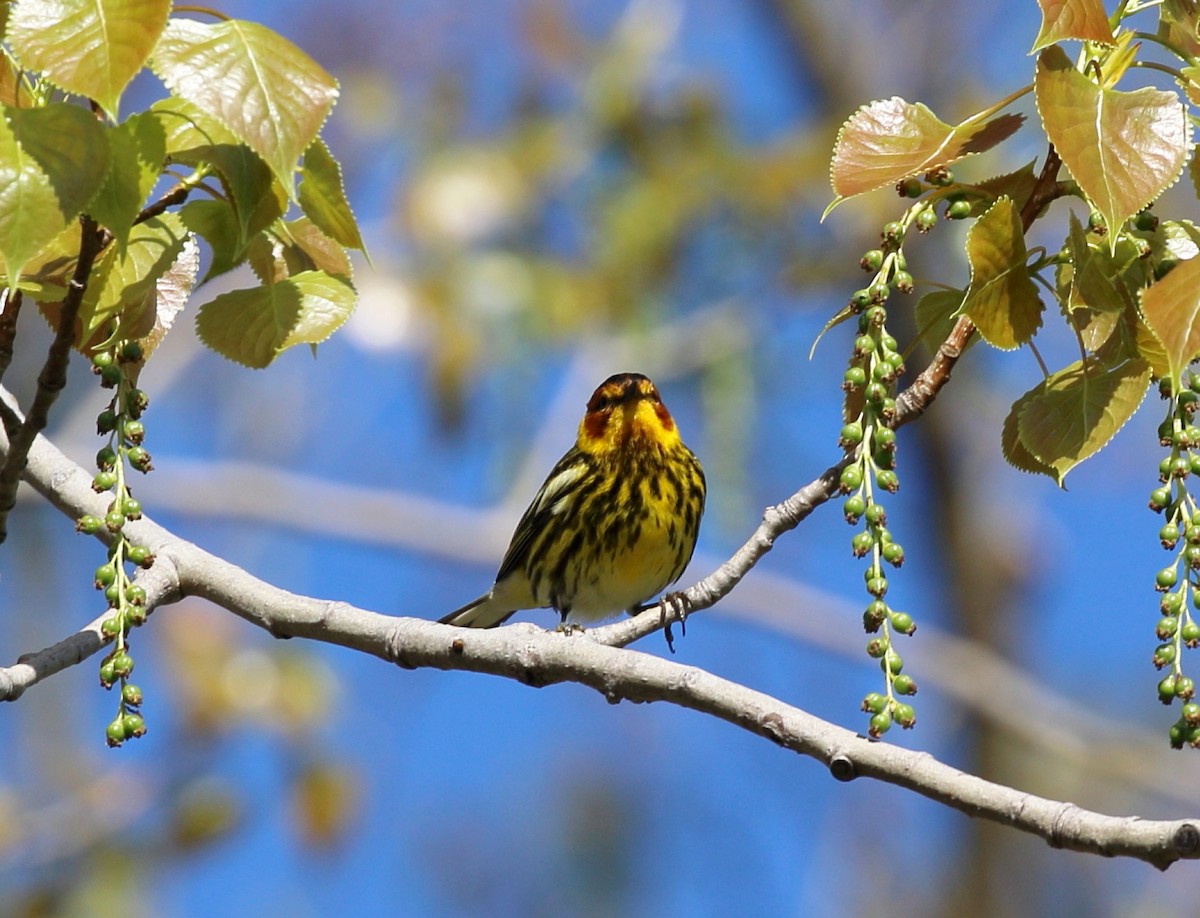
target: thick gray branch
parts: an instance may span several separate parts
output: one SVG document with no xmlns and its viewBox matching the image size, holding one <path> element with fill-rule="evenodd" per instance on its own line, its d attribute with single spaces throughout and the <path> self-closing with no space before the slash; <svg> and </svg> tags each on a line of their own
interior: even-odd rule
<svg viewBox="0 0 1200 918">
<path fill-rule="evenodd" d="M 612 703 L 665 701 L 712 715 L 824 764 L 839 781 L 866 776 L 905 787 L 970 815 L 991 819 L 1043 837 L 1053 846 L 1106 855 L 1136 857 L 1164 869 L 1176 860 L 1200 858 L 1200 821 L 1143 821 L 1135 817 L 1113 817 L 1028 794 L 965 774 L 923 753 L 868 740 L 764 694 L 690 666 L 609 644 L 617 626 L 569 636 L 522 623 L 489 631 L 461 629 L 416 619 L 389 617 L 341 603 L 298 596 L 272 586 L 145 519 L 129 525 L 129 536 L 152 549 L 159 560 L 143 578 L 150 608 L 189 595 L 200 595 L 278 636 L 307 638 L 348 647 L 409 668 L 426 667 L 487 673 L 538 686 L 571 681 L 592 687 Z M 90 491 L 90 476 L 39 435 L 30 450 L 25 479 L 65 514 L 102 513 L 107 499 Z M 0 699 L 13 700 L 31 685 L 90 656 L 104 645 L 96 621 L 73 636 L 0 671 Z M 804 490 L 769 512 L 760 531 L 763 545 L 752 539 L 734 558 L 693 590 L 726 591 L 770 546 L 771 538 L 811 510 L 810 496 Z M 809 486 L 817 496 L 828 494 L 826 478 L 835 468 Z M 652 610 L 631 621 L 657 622 L 659 612 Z"/>
</svg>

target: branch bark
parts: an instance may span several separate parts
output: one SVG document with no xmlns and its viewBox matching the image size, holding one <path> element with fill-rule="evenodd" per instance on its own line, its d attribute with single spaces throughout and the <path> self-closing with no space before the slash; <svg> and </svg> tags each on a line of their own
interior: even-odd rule
<svg viewBox="0 0 1200 918">
<path fill-rule="evenodd" d="M 824 764 L 839 781 L 865 776 L 904 787 L 967 814 L 988 819 L 1043 837 L 1053 846 L 1105 855 L 1135 857 L 1164 869 L 1177 860 L 1200 858 L 1200 820 L 1143 821 L 1135 817 L 1109 816 L 1015 790 L 966 774 L 923 753 L 869 740 L 771 697 L 697 668 L 613 645 L 618 626 L 572 635 L 544 631 L 524 622 L 484 632 L 415 619 L 390 617 L 342 603 L 295 595 L 266 583 L 144 518 L 128 525 L 130 537 L 154 551 L 158 561 L 140 577 L 152 609 L 188 595 L 202 596 L 277 636 L 314 639 L 367 653 L 405 668 L 426 667 L 489 673 L 537 687 L 571 681 L 594 688 L 612 703 L 664 701 L 714 716 Z M 90 489 L 90 475 L 39 435 L 30 448 L 25 479 L 60 510 L 73 517 L 102 511 L 105 499 Z M 0 699 L 15 700 L 27 687 L 90 656 L 105 645 L 97 619 L 79 632 L 0 671 Z M 692 590 L 722 590 L 769 547 L 769 531 L 811 512 L 813 500 L 828 491 L 827 474 L 766 514 L 763 543 L 752 539 L 733 559 Z M 644 622 L 647 633 L 659 626 L 659 611 L 652 609 L 629 621 Z"/>
</svg>

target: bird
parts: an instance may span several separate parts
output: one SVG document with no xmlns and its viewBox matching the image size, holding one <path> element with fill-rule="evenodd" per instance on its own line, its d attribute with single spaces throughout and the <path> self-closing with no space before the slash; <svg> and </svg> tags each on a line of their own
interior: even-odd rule
<svg viewBox="0 0 1200 918">
<path fill-rule="evenodd" d="M 552 608 L 561 616 L 560 629 L 570 629 L 641 611 L 643 604 L 679 579 L 693 555 L 705 503 L 706 481 L 700 462 L 683 442 L 674 421 L 652 380 L 639 373 L 613 374 L 594 390 L 579 425 L 575 444 L 557 461 L 520 520 L 489 591 L 441 618 L 440 623 L 485 629 L 502 624 L 518 610 Z"/>
</svg>

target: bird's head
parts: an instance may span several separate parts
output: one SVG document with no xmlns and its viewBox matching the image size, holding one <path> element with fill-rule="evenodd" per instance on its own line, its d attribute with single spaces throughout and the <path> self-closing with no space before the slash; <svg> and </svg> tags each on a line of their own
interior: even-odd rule
<svg viewBox="0 0 1200 918">
<path fill-rule="evenodd" d="M 674 422 L 652 381 L 642 374 L 621 372 L 610 377 L 596 389 L 590 399 L 579 429 L 578 447 L 586 451 L 603 451 L 624 446 L 632 441 L 643 441 L 666 447 L 678 444 L 679 436 Z"/>
</svg>

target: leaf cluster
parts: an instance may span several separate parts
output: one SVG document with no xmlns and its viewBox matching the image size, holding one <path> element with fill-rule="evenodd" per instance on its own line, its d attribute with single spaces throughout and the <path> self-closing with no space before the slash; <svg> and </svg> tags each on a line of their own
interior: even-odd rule
<svg viewBox="0 0 1200 918">
<path fill-rule="evenodd" d="M 89 353 L 120 339 L 141 340 L 148 354 L 170 326 L 194 284 L 199 264 L 194 239 L 202 238 L 211 250 L 206 280 L 249 262 L 259 285 L 222 296 L 198 308 L 197 331 L 206 345 L 238 363 L 262 368 L 292 344 L 322 342 L 347 319 L 355 300 L 347 251 L 364 246 L 345 195 L 339 166 L 318 134 L 339 95 L 335 80 L 305 53 L 263 25 L 219 16 L 213 23 L 172 16 L 169 0 L 18 0 L 0 10 L 0 276 L 7 291 L 35 300 L 48 320 L 57 325 L 88 226 L 81 214 L 99 229 L 99 249 L 75 318 L 75 346 Z M 136 75 L 148 68 L 168 92 L 147 110 L 121 118 L 120 99 Z"/>
</svg>

